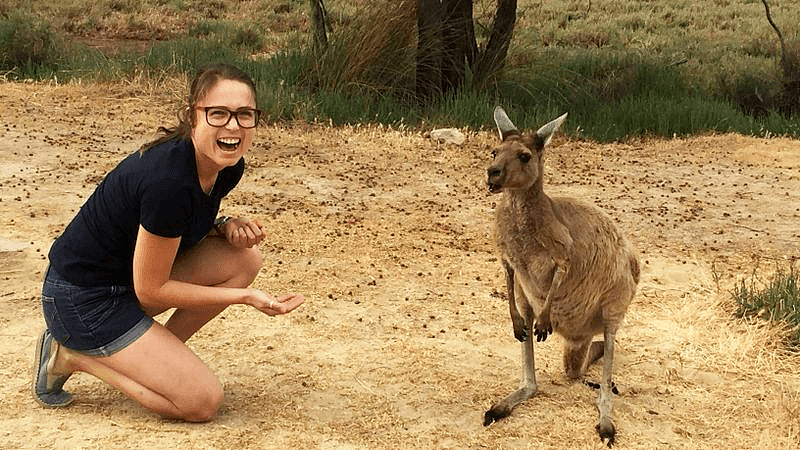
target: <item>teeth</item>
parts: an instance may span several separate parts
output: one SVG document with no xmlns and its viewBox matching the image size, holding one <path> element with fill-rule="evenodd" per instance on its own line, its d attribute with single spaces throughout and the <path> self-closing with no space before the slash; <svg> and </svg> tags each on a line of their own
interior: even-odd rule
<svg viewBox="0 0 800 450">
<path fill-rule="evenodd" d="M 236 145 L 240 142 L 240 138 L 222 138 L 218 141 L 224 144 L 231 145 Z"/>
</svg>

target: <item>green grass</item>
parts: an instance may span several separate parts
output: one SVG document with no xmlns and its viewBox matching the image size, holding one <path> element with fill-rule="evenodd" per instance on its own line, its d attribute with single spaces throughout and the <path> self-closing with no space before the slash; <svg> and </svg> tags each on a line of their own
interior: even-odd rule
<svg viewBox="0 0 800 450">
<path fill-rule="evenodd" d="M 192 37 L 207 38 L 218 38 L 223 36 L 224 40 L 218 42 L 223 45 L 228 45 L 241 51 L 246 52 L 257 52 L 263 46 L 263 31 L 255 26 L 236 23 L 225 21 L 211 21 L 205 20 L 196 24 L 189 30 L 188 35 Z"/>
<path fill-rule="evenodd" d="M 750 284 L 743 280 L 740 286 L 736 287 L 732 294 L 738 307 L 735 313 L 736 317 L 752 317 L 770 321 L 782 322 L 786 324 L 790 331 L 787 344 L 793 351 L 800 351 L 800 291 L 797 273 L 791 269 L 788 273 L 782 272 L 777 273 L 767 287 L 762 289 L 758 288 L 754 279 L 750 279 Z"/>
<path fill-rule="evenodd" d="M 16 10 L 0 21 L 0 67 L 0 71 L 6 71 L 11 77 L 40 78 L 46 78 L 52 76 L 52 72 L 59 69 L 63 62 L 63 45 L 60 38 L 49 23 L 35 16 L 28 14 L 21 10 Z"/>
<path fill-rule="evenodd" d="M 418 108 L 414 101 L 414 27 L 412 2 L 370 3 L 370 7 L 340 0 L 326 2 L 334 31 L 327 54 L 315 55 L 308 40 L 307 1 L 243 0 L 235 3 L 186 0 L 10 0 L 0 8 L 0 67 L 7 79 L 124 79 L 143 74 L 157 80 L 169 73 L 187 73 L 207 61 L 224 60 L 241 66 L 254 76 L 267 120 L 313 120 L 337 124 L 371 122 L 427 127 L 446 126 L 490 128 L 493 105 L 503 103 L 519 128 L 532 129 L 566 111 L 570 114 L 564 130 L 573 136 L 608 142 L 643 135 L 671 137 L 707 132 L 739 132 L 744 134 L 800 136 L 800 113 L 786 114 L 785 84 L 776 61 L 779 53 L 775 36 L 765 21 L 761 2 L 716 0 L 701 8 L 693 1 L 643 2 L 629 0 L 594 2 L 587 13 L 588 2 L 554 0 L 549 2 L 519 1 L 517 26 L 502 81 L 481 91 L 469 85 L 428 108 Z M 69 40 L 76 37 L 140 38 L 154 43 L 144 52 L 101 53 Z M 797 31 L 786 18 L 800 12 L 800 5 L 774 2 L 773 13 L 795 52 L 800 49 Z M 494 1 L 475 0 L 476 33 L 483 38 L 494 14 Z"/>
</svg>

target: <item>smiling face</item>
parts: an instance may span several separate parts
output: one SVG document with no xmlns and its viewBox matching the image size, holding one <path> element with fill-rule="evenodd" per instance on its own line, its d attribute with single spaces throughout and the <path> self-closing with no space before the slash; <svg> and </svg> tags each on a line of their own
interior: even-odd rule
<svg viewBox="0 0 800 450">
<path fill-rule="evenodd" d="M 199 175 L 202 181 L 206 179 L 215 179 L 218 172 L 226 167 L 235 165 L 251 145 L 255 132 L 254 128 L 247 129 L 240 127 L 235 117 L 231 117 L 227 124 L 221 127 L 216 127 L 209 125 L 206 115 L 206 107 L 219 107 L 231 111 L 235 111 L 245 108 L 252 109 L 256 108 L 256 103 L 252 89 L 244 82 L 227 79 L 219 79 L 197 103 L 193 112 L 193 125 L 191 136 L 195 149 Z M 209 115 L 209 119 L 214 123 L 214 118 Z M 214 114 L 213 110 L 208 114 Z"/>
</svg>

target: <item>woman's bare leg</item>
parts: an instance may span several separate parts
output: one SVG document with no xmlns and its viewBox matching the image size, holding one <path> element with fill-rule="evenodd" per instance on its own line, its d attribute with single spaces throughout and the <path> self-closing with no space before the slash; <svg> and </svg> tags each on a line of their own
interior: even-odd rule
<svg viewBox="0 0 800 450">
<path fill-rule="evenodd" d="M 107 357 L 93 357 L 84 355 L 61 346 L 58 351 L 58 364 L 71 372 L 80 371 L 89 373 L 110 384 L 145 407 L 164 417 L 200 422 L 210 420 L 216 412 L 223 398 L 222 387 L 212 371 L 180 340 L 162 325 L 154 323 L 148 331 L 129 346 Z"/>
<path fill-rule="evenodd" d="M 224 308 L 196 309 L 177 309 L 164 326 L 156 323 L 142 336 L 126 348 L 108 357 L 90 357 L 60 346 L 53 369 L 53 374 L 64 374 L 80 371 L 90 373 L 118 389 L 147 408 L 165 417 L 178 418 L 190 421 L 208 421 L 214 416 L 223 398 L 222 387 L 213 372 L 183 343 Z M 230 245 L 223 239 L 209 237 L 176 260 L 172 275 L 173 279 L 210 286 L 247 287 L 251 283 L 260 269 L 261 257 L 257 248 L 239 249 Z M 153 315 L 164 311 L 144 311 Z"/>
</svg>

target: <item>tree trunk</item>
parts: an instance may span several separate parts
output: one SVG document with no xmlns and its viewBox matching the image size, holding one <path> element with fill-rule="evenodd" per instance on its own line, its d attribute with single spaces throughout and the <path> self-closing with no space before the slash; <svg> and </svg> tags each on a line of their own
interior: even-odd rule
<svg viewBox="0 0 800 450">
<path fill-rule="evenodd" d="M 418 102 L 422 105 L 426 105 L 442 94 L 442 16 L 443 8 L 440 0 L 417 0 L 418 39 L 416 61 L 416 93 Z"/>
<path fill-rule="evenodd" d="M 416 77 L 416 91 L 418 100 L 422 105 L 426 105 L 436 98 L 458 90 L 465 81 L 467 66 L 472 70 L 476 87 L 483 88 L 497 78 L 504 65 L 516 19 L 517 0 L 498 0 L 498 8 L 485 50 L 479 52 L 474 32 L 472 0 L 417 0 L 418 38 Z"/>
<path fill-rule="evenodd" d="M 442 69 L 442 91 L 446 94 L 454 91 L 460 88 L 464 81 L 467 62 L 474 62 L 474 53 L 476 49 L 473 25 L 472 0 L 443 0 L 444 15 L 442 25 L 443 64 Z"/>
<path fill-rule="evenodd" d="M 491 28 L 490 36 L 485 50 L 483 51 L 473 67 L 473 71 L 475 75 L 475 81 L 479 88 L 487 85 L 491 81 L 499 77 L 500 72 L 504 66 L 508 50 L 513 33 L 516 20 L 516 16 L 517 0 L 499 0 L 498 10 Z"/>
<path fill-rule="evenodd" d="M 772 18 L 770 11 L 770 7 L 767 0 L 761 0 L 765 7 L 766 17 L 769 23 L 777 34 L 781 49 L 781 58 L 780 62 L 783 78 L 783 89 L 781 103 L 778 107 L 781 112 L 790 117 L 796 110 L 800 109 L 800 60 L 795 52 L 791 57 L 787 49 L 782 33 Z"/>
<path fill-rule="evenodd" d="M 327 19 L 327 14 L 322 0 L 310 0 L 312 23 L 313 46 L 315 51 L 318 55 L 326 51 L 328 43 L 328 37 L 329 25 Z"/>
</svg>

